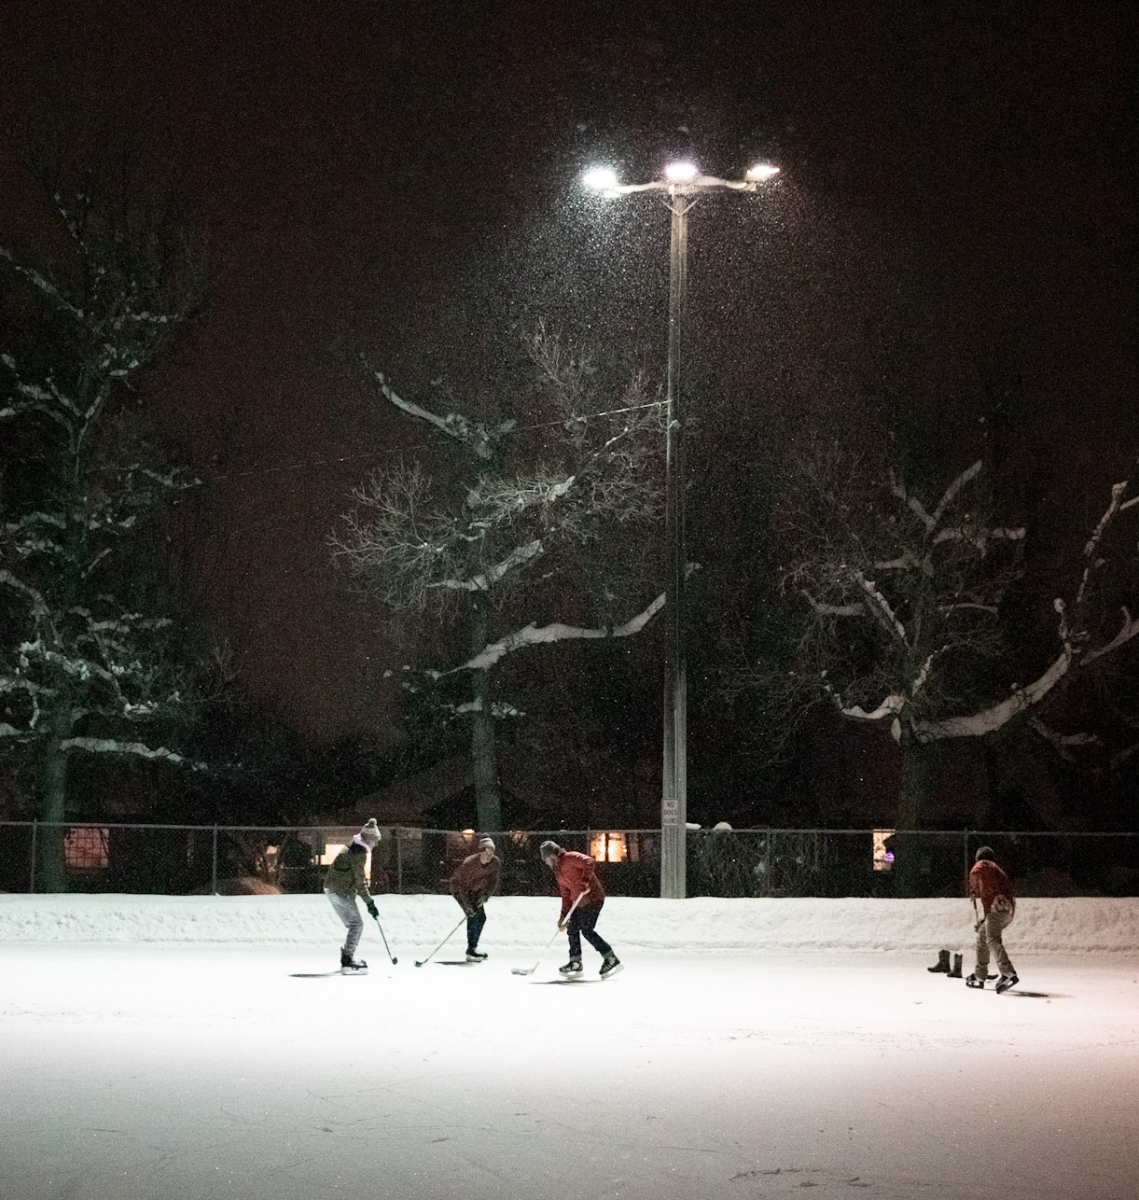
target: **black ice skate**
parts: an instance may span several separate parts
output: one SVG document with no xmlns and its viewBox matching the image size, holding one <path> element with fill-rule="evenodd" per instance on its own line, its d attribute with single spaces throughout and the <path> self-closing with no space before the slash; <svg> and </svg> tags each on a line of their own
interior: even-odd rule
<svg viewBox="0 0 1139 1200">
<path fill-rule="evenodd" d="M 486 953 L 476 950 L 467 949 L 466 954 L 466 962 L 477 963 L 485 961 L 488 956 Z"/>
<path fill-rule="evenodd" d="M 1002 976 L 996 985 L 995 990 L 998 994 L 1005 992 L 1017 984 L 1019 980 L 1016 974 L 1006 976 Z"/>
<path fill-rule="evenodd" d="M 603 962 L 600 971 L 600 977 L 606 978 L 624 969 L 617 956 L 611 952 L 604 956 Z"/>
<path fill-rule="evenodd" d="M 583 969 L 581 960 L 577 959 L 572 959 L 559 969 L 559 973 L 566 978 L 570 978 L 578 976 L 582 974 Z"/>
<path fill-rule="evenodd" d="M 355 974 L 367 974 L 368 968 L 367 963 L 362 960 L 357 960 L 351 955 L 343 951 L 341 953 L 341 965 L 340 969 L 341 973 L 346 975 Z"/>
<path fill-rule="evenodd" d="M 965 980 L 966 986 L 972 988 L 983 989 L 985 985 L 985 977 L 972 973 Z"/>
</svg>

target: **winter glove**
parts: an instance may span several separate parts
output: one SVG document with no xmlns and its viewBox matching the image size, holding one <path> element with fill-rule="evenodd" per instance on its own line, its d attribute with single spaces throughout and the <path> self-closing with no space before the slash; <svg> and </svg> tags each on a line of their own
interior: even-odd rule
<svg viewBox="0 0 1139 1200">
<path fill-rule="evenodd" d="M 469 905 L 463 905 L 463 911 L 465 915 L 468 919 L 475 915 L 475 911 L 473 907 Z"/>
<path fill-rule="evenodd" d="M 373 901 L 369 900 L 366 906 L 369 915 L 375 919 L 378 919 L 378 909 Z"/>
</svg>

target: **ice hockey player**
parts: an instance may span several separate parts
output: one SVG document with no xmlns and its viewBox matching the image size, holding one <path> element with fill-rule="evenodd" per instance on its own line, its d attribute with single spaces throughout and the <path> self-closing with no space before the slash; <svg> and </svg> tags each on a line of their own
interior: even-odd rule
<svg viewBox="0 0 1139 1200">
<path fill-rule="evenodd" d="M 976 851 L 974 864 L 968 876 L 968 893 L 971 898 L 982 900 L 983 914 L 976 924 L 976 966 L 974 971 L 965 981 L 970 988 L 984 988 L 991 954 L 994 958 L 1000 974 L 995 990 L 1001 994 L 1020 982 L 1002 940 L 1003 932 L 1015 915 L 1015 901 L 1010 881 L 1004 871 L 996 864 L 993 849 L 983 845 Z"/>
<path fill-rule="evenodd" d="M 605 893 L 595 873 L 595 861 L 587 854 L 565 850 L 554 841 L 543 841 L 540 847 L 540 857 L 554 873 L 560 891 L 562 904 L 558 927 L 567 931 L 569 947 L 569 961 L 559 969 L 563 977 L 572 978 L 582 975 L 581 937 L 585 938 L 603 957 L 600 975 L 605 978 L 621 970 L 622 966 L 612 948 L 594 929 L 605 899 Z M 582 899 L 573 907 L 580 895 Z"/>
<path fill-rule="evenodd" d="M 336 913 L 346 927 L 347 933 L 341 952 L 341 974 L 367 974 L 367 963 L 354 957 L 362 933 L 363 923 L 356 902 L 357 897 L 363 900 L 368 913 L 374 918 L 378 918 L 378 910 L 370 894 L 365 877 L 365 865 L 367 854 L 381 841 L 381 831 L 372 817 L 336 857 L 326 873 L 324 892 Z"/>
<path fill-rule="evenodd" d="M 497 891 L 500 875 L 501 861 L 495 853 L 495 844 L 492 838 L 484 835 L 479 839 L 477 852 L 464 858 L 452 875 L 450 881 L 451 892 L 466 916 L 467 941 L 466 958 L 468 962 L 482 962 L 488 956 L 477 948 L 486 920 L 485 905 L 488 898 Z"/>
</svg>

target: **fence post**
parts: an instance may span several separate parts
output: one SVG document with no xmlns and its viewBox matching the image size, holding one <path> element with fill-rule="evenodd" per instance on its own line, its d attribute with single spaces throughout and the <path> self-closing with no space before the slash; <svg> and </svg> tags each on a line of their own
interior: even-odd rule
<svg viewBox="0 0 1139 1200">
<path fill-rule="evenodd" d="M 213 827 L 212 844 L 211 883 L 211 894 L 216 896 L 218 883 L 218 827 L 216 821 Z"/>
<path fill-rule="evenodd" d="M 397 864 L 396 862 L 397 878 L 397 894 L 402 895 L 402 844 L 401 829 L 397 827 L 395 831 L 396 852 Z"/>
<path fill-rule="evenodd" d="M 29 892 L 35 894 L 36 878 L 36 867 L 37 845 L 38 826 L 37 821 L 33 818 L 32 825 L 30 871 L 30 883 Z"/>
</svg>

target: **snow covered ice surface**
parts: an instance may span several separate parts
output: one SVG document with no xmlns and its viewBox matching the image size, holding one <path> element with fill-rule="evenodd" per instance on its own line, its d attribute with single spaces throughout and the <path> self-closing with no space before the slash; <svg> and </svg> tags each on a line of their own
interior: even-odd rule
<svg viewBox="0 0 1139 1200">
<path fill-rule="evenodd" d="M 553 982 L 566 950 L 561 937 L 532 977 L 512 976 L 510 967 L 531 966 L 555 929 L 556 899 L 494 898 L 482 943 L 488 962 L 462 967 L 462 929 L 423 969 L 414 967 L 458 920 L 449 896 L 379 897 L 381 921 L 399 965 L 392 967 L 370 920 L 360 952 L 372 966 L 367 977 L 298 977 L 335 968 L 341 929 L 323 897 L 0 896 L 0 1196 L 5 1200 L 283 1200 L 329 1196 L 416 1200 L 747 1200 L 787 1196 L 1031 1200 L 1131 1200 L 1139 1188 L 1139 900 L 1024 900 L 1005 939 L 1023 982 L 1004 997 L 926 972 L 942 946 L 959 945 L 972 967 L 970 912 L 966 901 L 659 901 L 610 898 L 598 926 L 627 964 L 623 974 L 594 988 Z M 595 979 L 600 958 L 586 948 L 586 973 Z"/>
</svg>

